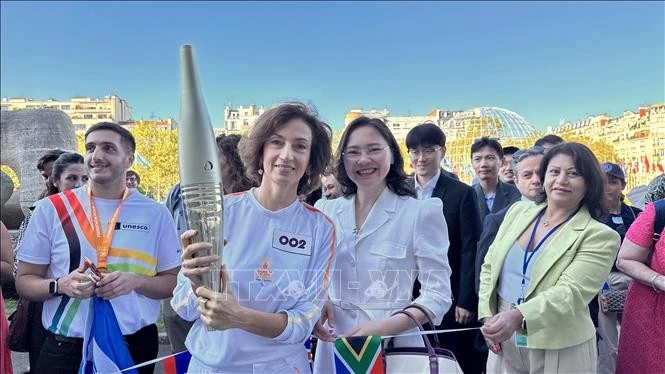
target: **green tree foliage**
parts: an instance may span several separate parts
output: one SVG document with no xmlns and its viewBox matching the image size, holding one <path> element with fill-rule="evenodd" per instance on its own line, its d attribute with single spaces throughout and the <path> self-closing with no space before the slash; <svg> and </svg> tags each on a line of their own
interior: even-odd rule
<svg viewBox="0 0 665 374">
<path fill-rule="evenodd" d="M 618 162 L 618 157 L 613 146 L 610 144 L 602 140 L 595 140 L 581 135 L 577 135 L 572 133 L 564 133 L 559 135 L 567 142 L 576 142 L 584 144 L 589 147 L 596 157 L 599 162 Z"/>
<path fill-rule="evenodd" d="M 76 136 L 77 138 L 77 152 L 82 155 L 85 155 L 85 134 L 82 132 L 77 132 Z"/>
<path fill-rule="evenodd" d="M 148 196 L 158 201 L 162 201 L 169 189 L 179 181 L 177 130 L 163 130 L 140 121 L 130 130 L 135 138 L 137 145 L 136 152 L 137 156 L 131 169 L 137 172 L 140 176 L 141 180 L 139 190 Z M 145 165 L 138 161 L 139 156 L 149 164 Z"/>
</svg>

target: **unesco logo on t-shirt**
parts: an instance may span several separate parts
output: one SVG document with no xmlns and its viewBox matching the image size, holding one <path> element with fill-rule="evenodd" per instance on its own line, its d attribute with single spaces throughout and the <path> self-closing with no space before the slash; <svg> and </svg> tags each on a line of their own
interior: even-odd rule
<svg viewBox="0 0 665 374">
<path fill-rule="evenodd" d="M 117 222 L 115 228 L 115 230 L 121 230 L 136 231 L 148 233 L 150 229 L 150 225 L 141 223 L 129 223 Z"/>
</svg>

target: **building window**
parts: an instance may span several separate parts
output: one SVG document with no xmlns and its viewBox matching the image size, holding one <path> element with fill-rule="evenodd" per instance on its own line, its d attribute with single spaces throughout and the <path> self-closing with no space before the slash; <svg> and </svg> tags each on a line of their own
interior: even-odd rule
<svg viewBox="0 0 665 374">
<path fill-rule="evenodd" d="M 70 110 L 70 105 L 61 105 L 60 109 L 63 110 Z"/>
<path fill-rule="evenodd" d="M 84 114 L 83 117 L 85 119 L 93 119 L 93 115 L 91 114 Z"/>
<path fill-rule="evenodd" d="M 99 119 L 104 119 L 108 118 L 107 114 L 98 114 L 97 117 Z"/>
</svg>

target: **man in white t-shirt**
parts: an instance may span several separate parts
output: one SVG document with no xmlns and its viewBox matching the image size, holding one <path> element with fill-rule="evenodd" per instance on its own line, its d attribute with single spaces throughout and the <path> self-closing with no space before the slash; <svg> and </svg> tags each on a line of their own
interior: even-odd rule
<svg viewBox="0 0 665 374">
<path fill-rule="evenodd" d="M 166 208 L 142 195 L 138 191 L 127 189 L 125 183 L 126 172 L 134 161 L 135 140 L 129 131 L 114 123 L 102 122 L 91 127 L 85 134 L 85 164 L 90 177 L 88 186 L 53 195 L 38 202 L 27 229 L 18 254 L 19 264 L 16 286 L 19 294 L 35 301 L 44 301 L 42 322 L 48 333 L 36 368 L 36 372 L 69 373 L 78 371 L 82 356 L 83 339 L 89 305 L 93 293 L 110 301 L 134 362 L 139 363 L 156 358 L 158 351 L 158 335 L 155 323 L 160 315 L 159 299 L 170 296 L 175 286 L 180 260 L 178 253 L 179 243 L 172 220 Z M 84 256 L 89 258 L 103 270 L 103 278 L 92 280 L 83 261 Z M 139 369 L 141 373 L 152 373 L 154 365 Z"/>
</svg>

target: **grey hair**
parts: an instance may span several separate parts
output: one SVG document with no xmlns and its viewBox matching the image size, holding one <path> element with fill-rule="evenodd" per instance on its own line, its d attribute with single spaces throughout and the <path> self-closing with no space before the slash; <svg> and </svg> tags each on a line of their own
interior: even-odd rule
<svg viewBox="0 0 665 374">
<path fill-rule="evenodd" d="M 527 149 L 517 151 L 513 154 L 513 158 L 511 162 L 513 170 L 518 170 L 518 164 L 524 160 L 529 157 L 536 156 L 541 155 L 539 156 L 544 156 L 545 152 L 545 148 L 540 146 L 534 146 L 534 147 Z"/>
</svg>

